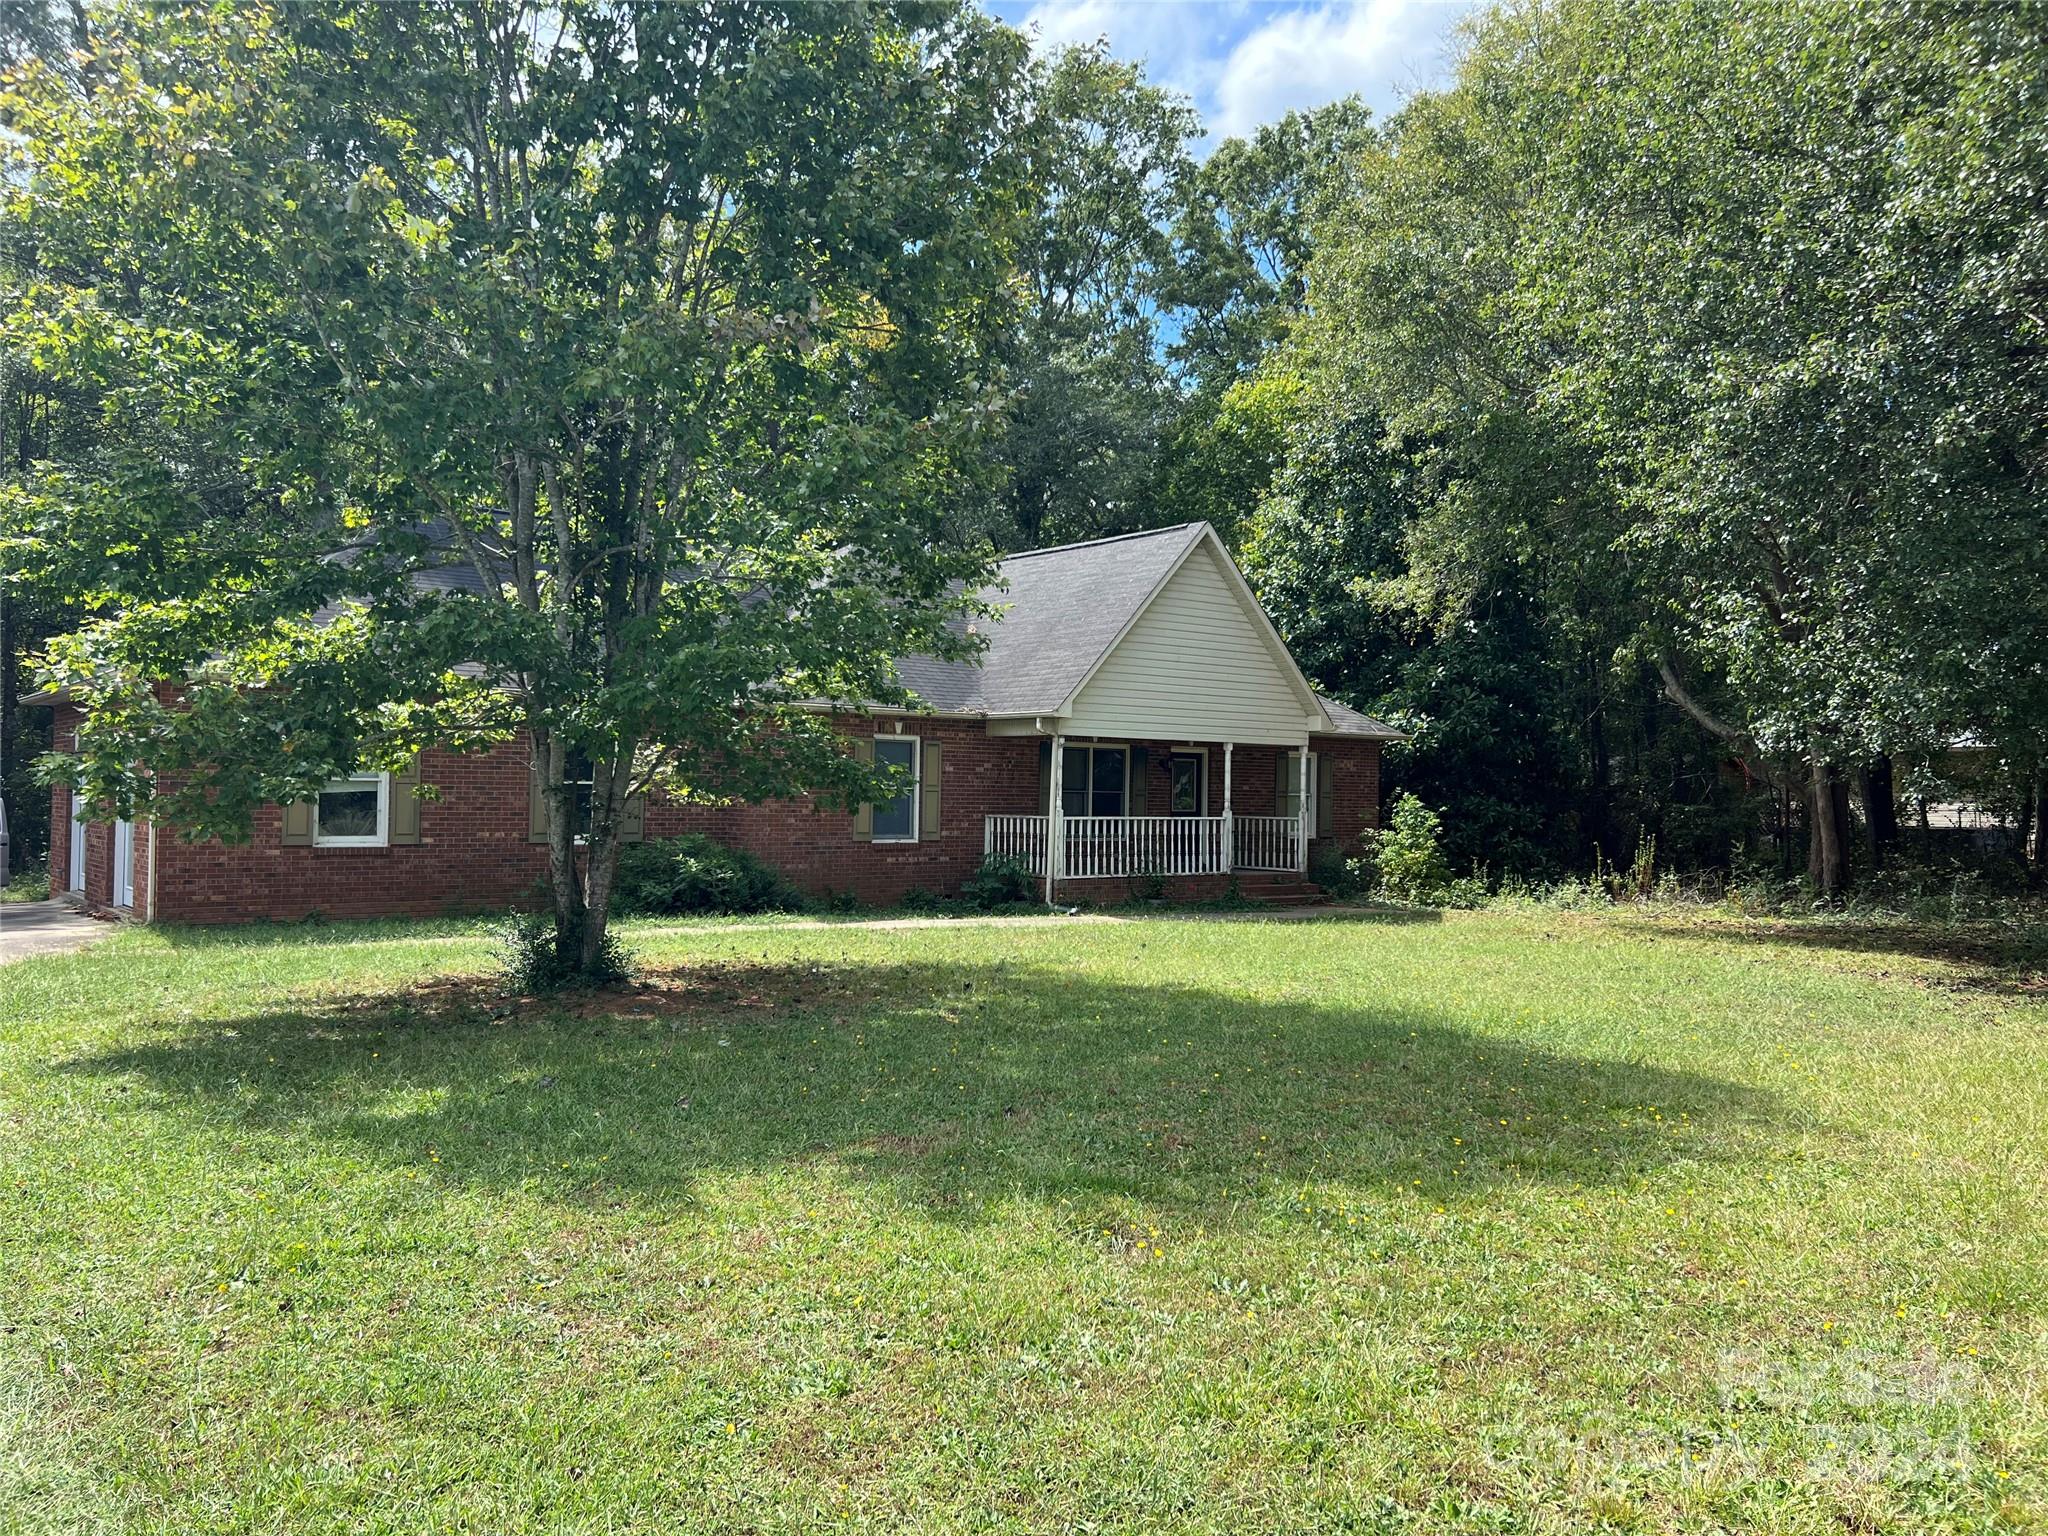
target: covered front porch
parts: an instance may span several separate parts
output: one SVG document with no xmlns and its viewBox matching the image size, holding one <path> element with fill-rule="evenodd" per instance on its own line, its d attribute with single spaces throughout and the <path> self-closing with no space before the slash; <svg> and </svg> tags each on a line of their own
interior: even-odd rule
<svg viewBox="0 0 2048 1536">
<path fill-rule="evenodd" d="M 1302 873 L 1307 869 L 1310 840 L 1317 834 L 1317 761 L 1305 738 L 1299 750 L 1258 749 L 1258 795 L 1269 811 L 1248 813 L 1239 808 L 1238 752 L 1235 743 L 1135 743 L 1054 737 L 1041 748 L 1040 805 L 1059 808 L 1058 814 L 1002 813 L 985 815 L 983 854 L 1018 859 L 1051 890 L 1061 881 L 1217 876 L 1249 871 Z"/>
</svg>

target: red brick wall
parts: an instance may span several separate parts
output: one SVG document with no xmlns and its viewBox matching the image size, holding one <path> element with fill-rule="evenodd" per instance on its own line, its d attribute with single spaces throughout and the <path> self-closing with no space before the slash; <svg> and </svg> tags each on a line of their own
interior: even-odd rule
<svg viewBox="0 0 2048 1536">
<path fill-rule="evenodd" d="M 809 797 L 750 806 L 651 806 L 647 823 L 650 837 L 691 829 L 751 853 L 781 869 L 797 886 L 814 895 L 849 893 L 866 904 L 892 903 L 914 888 L 941 895 L 953 895 L 982 862 L 986 815 L 1025 814 L 1038 810 L 1038 743 L 1035 738 L 990 736 L 980 721 L 905 719 L 902 733 L 942 746 L 940 836 L 911 843 L 872 843 L 855 839 L 852 818 L 842 810 L 821 809 Z M 839 723 L 850 735 L 894 735 L 894 722 L 846 719 Z"/>
<path fill-rule="evenodd" d="M 546 847 L 528 840 L 528 752 L 523 741 L 471 756 L 431 751 L 422 757 L 422 779 L 441 793 L 421 805 L 421 843 L 377 848 L 285 847 L 278 807 L 262 808 L 246 844 L 184 843 L 168 827 L 159 832 L 156 857 L 161 887 L 155 914 L 159 920 L 196 923 L 401 915 L 426 916 L 502 909 L 535 894 L 546 872 Z M 866 904 L 894 902 L 911 889 L 952 894 L 981 863 L 984 815 L 1035 808 L 1038 748 L 1032 739 L 990 737 L 978 721 L 906 721 L 904 733 L 942 744 L 941 835 L 901 845 L 856 840 L 851 816 L 804 799 L 749 806 L 685 805 L 654 798 L 645 821 L 649 838 L 696 830 L 772 862 L 811 895 L 847 892 Z M 97 822 L 88 828 L 88 898 L 96 905 L 108 904 L 112 829 Z M 142 911 L 147 826 L 137 823 L 137 908 Z M 52 804 L 68 830 L 68 798 L 60 789 Z M 876 734 L 876 724 L 849 722 L 848 728 Z"/>
<path fill-rule="evenodd" d="M 375 848 L 284 847 L 278 807 L 264 807 L 246 844 L 184 843 L 166 826 L 156 835 L 157 919 L 193 923 L 459 913 L 498 910 L 535 895 L 546 870 L 546 847 L 528 840 L 528 752 L 523 740 L 476 756 L 430 751 L 422 759 L 422 777 L 440 796 L 422 803 L 420 844 Z M 1038 738 L 990 736 L 980 721 L 905 720 L 903 732 L 943 746 L 940 835 L 902 844 L 859 841 L 847 812 L 821 808 L 808 798 L 757 805 L 703 806 L 653 800 L 645 822 L 649 838 L 695 830 L 763 858 L 811 895 L 847 893 L 866 904 L 893 903 L 914 889 L 953 895 L 981 863 L 986 815 L 1041 811 Z M 1357 829 L 1377 819 L 1378 745 L 1343 739 L 1320 739 L 1344 852 L 1356 851 Z M 1233 799 L 1240 814 L 1270 814 L 1279 748 L 1239 747 L 1234 754 Z M 112 828 L 100 821 L 87 827 L 87 898 L 101 907 L 111 900 Z M 1147 808 L 1157 815 L 1168 805 L 1167 743 L 1149 743 Z M 70 832 L 68 791 L 53 792 L 52 869 L 62 881 Z M 149 824 L 136 823 L 136 911 L 147 911 Z M 1222 809 L 1222 750 L 1211 747 L 1208 796 L 1211 813 Z M 893 734 L 893 723 L 848 718 L 840 723 L 851 734 Z M 1088 899 L 1106 899 L 1107 882 L 1081 882 L 1101 888 Z M 60 734 L 71 729 L 67 710 L 57 720 Z"/>
<path fill-rule="evenodd" d="M 1351 737 L 1313 737 L 1309 749 L 1321 758 L 1324 793 L 1331 799 L 1331 837 L 1310 839 L 1312 860 L 1327 842 L 1346 857 L 1360 852 L 1362 831 L 1378 825 L 1379 742 Z M 1277 780 L 1288 755 L 1285 748 L 1241 745 L 1233 752 L 1233 811 L 1240 815 L 1273 815 L 1277 804 Z M 1221 752 L 1214 750 L 1216 783 L 1221 781 Z M 1220 787 L 1214 806 L 1220 811 Z"/>
</svg>

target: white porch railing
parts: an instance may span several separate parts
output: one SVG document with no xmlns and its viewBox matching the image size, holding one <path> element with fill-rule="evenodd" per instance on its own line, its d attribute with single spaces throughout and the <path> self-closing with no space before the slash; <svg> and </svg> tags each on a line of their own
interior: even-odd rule
<svg viewBox="0 0 2048 1536">
<path fill-rule="evenodd" d="M 1048 817 L 1044 815 L 998 814 L 985 816 L 985 856 L 1006 856 L 1021 859 L 1035 876 L 1045 875 L 1048 843 Z"/>
<path fill-rule="evenodd" d="M 1147 817 L 1065 817 L 1062 829 L 1063 854 L 1060 878 L 1073 879 L 1224 874 L 1233 869 L 1295 870 L 1297 821 L 1284 817 Z M 1000 814 L 985 817 L 985 854 L 1020 858 L 1035 876 L 1045 875 L 1048 850 L 1048 817 L 1041 815 Z M 1234 821 L 1234 838 L 1226 829 Z"/>
<path fill-rule="evenodd" d="M 1090 817 L 1063 817 L 1062 860 L 1064 878 L 1109 878 L 1151 875 L 1178 876 L 1225 873 L 1227 866 L 1222 817 Z"/>
<path fill-rule="evenodd" d="M 1234 867 L 1247 870 L 1277 870 L 1292 871 L 1298 869 L 1298 837 L 1300 825 L 1296 818 L 1280 816 L 1235 816 L 1234 821 Z"/>
</svg>

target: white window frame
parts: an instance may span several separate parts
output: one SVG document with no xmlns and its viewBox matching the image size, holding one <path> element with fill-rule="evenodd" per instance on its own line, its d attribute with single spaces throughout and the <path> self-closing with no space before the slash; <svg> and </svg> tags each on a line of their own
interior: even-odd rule
<svg viewBox="0 0 2048 1536">
<path fill-rule="evenodd" d="M 919 842 L 922 819 L 922 739 L 918 736 L 898 734 L 877 735 L 873 738 L 876 745 L 876 765 L 881 766 L 880 745 L 885 742 L 908 743 L 911 747 L 911 766 L 913 780 L 908 796 L 910 804 L 909 831 L 904 835 L 885 835 L 871 828 L 871 841 L 886 844 L 913 844 Z M 872 808 L 872 818 L 877 824 L 884 802 L 875 802 Z"/>
<path fill-rule="evenodd" d="M 1122 808 L 1119 816 L 1098 818 L 1108 820 L 1120 820 L 1131 819 L 1133 765 L 1133 745 L 1127 741 L 1102 741 L 1088 740 L 1076 741 L 1069 738 L 1064 745 L 1067 751 L 1086 751 L 1089 755 L 1089 771 L 1087 779 L 1089 795 L 1089 811 L 1068 819 L 1097 819 L 1093 810 L 1093 753 L 1099 750 L 1120 751 L 1123 755 L 1123 781 L 1120 803 Z M 1062 794 L 1073 787 L 1067 779 L 1063 765 L 1062 774 Z"/>
<path fill-rule="evenodd" d="M 312 845 L 318 847 L 388 847 L 390 791 L 390 774 L 380 772 L 352 774 L 332 780 L 322 786 L 313 796 L 312 817 Z M 343 836 L 322 835 L 319 798 L 327 792 L 346 792 L 368 783 L 374 783 L 377 790 L 377 826 L 374 834 Z"/>
<path fill-rule="evenodd" d="M 1318 824 L 1321 798 L 1324 791 L 1323 778 L 1323 753 L 1311 750 L 1308 784 L 1308 811 L 1307 820 L 1308 836 L 1312 839 L 1316 836 L 1315 829 Z M 1292 797 L 1298 797 L 1300 787 L 1299 752 L 1290 749 L 1283 757 L 1282 771 L 1288 794 Z M 1293 815 L 1299 815 L 1300 808 L 1298 804 Z"/>
<path fill-rule="evenodd" d="M 572 840 L 574 846 L 583 847 L 588 845 L 590 822 L 590 810 L 594 809 L 595 759 L 587 758 L 584 764 L 589 777 L 572 779 L 566 776 L 567 768 L 575 765 L 570 761 L 565 761 L 564 788 L 570 792 L 568 796 L 572 817 L 575 813 L 577 801 L 574 791 L 577 787 L 587 785 L 591 788 L 589 798 L 586 804 L 586 812 L 580 820 Z M 570 753 L 572 760 L 576 753 Z"/>
</svg>

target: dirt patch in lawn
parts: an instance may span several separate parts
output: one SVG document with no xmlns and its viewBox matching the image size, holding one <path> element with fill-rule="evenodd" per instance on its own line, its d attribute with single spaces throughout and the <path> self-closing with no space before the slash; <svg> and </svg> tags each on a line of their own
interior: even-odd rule
<svg viewBox="0 0 2048 1536">
<path fill-rule="evenodd" d="M 908 985 L 903 974 L 820 964 L 772 965 L 721 964 L 646 967 L 631 981 L 615 987 L 574 990 L 552 995 L 513 994 L 490 976 L 446 976 L 413 985 L 401 991 L 350 997 L 336 1011 L 353 1021 L 374 1018 L 448 1024 L 517 1020 L 545 1016 L 592 1020 L 643 1020 L 681 1016 L 798 1012 L 857 1007 L 887 998 L 905 996 Z"/>
</svg>

